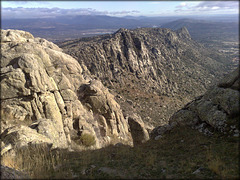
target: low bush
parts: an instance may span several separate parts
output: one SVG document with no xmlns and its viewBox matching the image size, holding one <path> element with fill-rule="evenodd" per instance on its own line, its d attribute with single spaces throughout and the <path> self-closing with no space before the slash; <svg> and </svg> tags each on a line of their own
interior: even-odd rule
<svg viewBox="0 0 240 180">
<path fill-rule="evenodd" d="M 94 136 L 90 134 L 84 133 L 86 134 L 82 134 L 80 137 L 80 140 L 81 144 L 87 147 L 94 145 L 95 145 L 96 141 Z"/>
</svg>

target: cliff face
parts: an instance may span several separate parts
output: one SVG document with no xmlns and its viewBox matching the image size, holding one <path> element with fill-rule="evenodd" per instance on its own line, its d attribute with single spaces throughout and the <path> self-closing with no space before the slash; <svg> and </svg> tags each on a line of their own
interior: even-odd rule
<svg viewBox="0 0 240 180">
<path fill-rule="evenodd" d="M 132 145 L 133 141 L 127 119 L 123 115 L 120 105 L 115 101 L 113 97 L 100 81 L 94 79 L 84 74 L 82 67 L 87 71 L 84 65 L 80 66 L 78 62 L 70 56 L 62 52 L 62 50 L 54 44 L 43 39 L 33 37 L 30 33 L 16 30 L 2 30 L 1 35 L 2 39 L 1 44 L 2 51 L 1 58 L 1 129 L 2 153 L 19 146 L 25 146 L 31 144 L 46 143 L 53 147 L 68 148 L 79 148 L 83 145 L 99 148 L 104 146 L 112 142 L 121 142 Z"/>
<path fill-rule="evenodd" d="M 78 40 L 63 42 L 58 45 L 63 48 L 65 52 L 73 56 L 82 64 L 86 65 L 91 73 L 101 79 L 108 87 L 113 89 L 115 92 L 130 100 L 135 108 L 131 110 L 139 113 L 145 121 L 148 121 L 154 124 L 165 123 L 171 115 L 185 103 L 200 95 L 205 92 L 207 87 L 214 82 L 215 78 L 223 75 L 227 70 L 227 66 L 228 62 L 224 62 L 219 54 L 209 51 L 199 44 L 192 40 L 186 28 L 183 28 L 176 31 L 172 31 L 168 29 L 154 28 L 144 28 L 132 30 L 121 29 L 112 35 L 106 35 L 90 38 L 85 38 Z M 128 105 L 120 100 L 118 101 L 124 107 Z M 128 111 L 129 107 L 123 110 Z"/>
</svg>

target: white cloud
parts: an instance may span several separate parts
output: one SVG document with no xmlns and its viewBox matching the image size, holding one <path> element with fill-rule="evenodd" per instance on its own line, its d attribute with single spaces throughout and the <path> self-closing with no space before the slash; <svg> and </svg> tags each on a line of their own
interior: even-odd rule
<svg viewBox="0 0 240 180">
<path fill-rule="evenodd" d="M 230 13 L 234 12 L 237 13 L 239 9 L 239 2 L 237 1 L 203 1 L 195 4 L 190 4 L 190 2 L 185 4 L 186 3 L 181 3 L 180 5 L 176 6 L 175 12 L 180 13 L 203 13 L 201 12 L 208 13 Z"/>
<path fill-rule="evenodd" d="M 182 7 L 188 6 L 187 5 L 187 3 L 185 2 L 183 2 L 179 5 Z"/>
<path fill-rule="evenodd" d="M 190 1 L 185 1 L 187 2 L 182 2 L 177 6 L 175 7 L 178 8 L 187 8 L 198 4 L 198 2 Z"/>
<path fill-rule="evenodd" d="M 214 10 L 219 9 L 221 7 L 215 6 L 210 9 Z"/>
</svg>

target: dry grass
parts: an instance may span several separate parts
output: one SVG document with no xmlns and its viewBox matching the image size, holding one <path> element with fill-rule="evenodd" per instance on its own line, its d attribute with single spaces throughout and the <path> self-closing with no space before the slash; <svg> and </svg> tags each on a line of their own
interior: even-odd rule
<svg viewBox="0 0 240 180">
<path fill-rule="evenodd" d="M 94 179 L 98 178 L 107 179 L 107 178 L 114 179 L 118 178 L 135 179 L 147 179 L 145 178 L 158 179 L 168 178 L 194 179 L 199 178 L 204 179 L 214 178 L 235 179 L 239 178 L 239 167 L 238 161 L 239 157 L 238 146 L 238 142 L 237 138 L 231 138 L 218 135 L 210 137 L 205 136 L 198 132 L 187 127 L 178 127 L 166 134 L 159 141 L 151 140 L 141 145 L 135 147 L 131 147 L 126 145 L 118 146 L 110 145 L 104 148 L 96 150 L 86 150 L 79 152 L 69 152 L 61 150 L 49 151 L 49 149 L 41 146 L 24 149 L 19 150 L 14 158 L 6 156 L 2 159 L 4 164 L 23 171 L 27 173 L 33 178 L 62 178 L 74 178 Z M 112 169 L 117 175 L 109 174 L 98 171 L 102 167 L 106 167 Z M 192 173 L 200 168 L 202 170 L 198 173 Z"/>
<path fill-rule="evenodd" d="M 228 142 L 224 141 L 220 143 L 220 141 L 216 144 L 209 147 L 206 154 L 207 167 L 219 177 L 222 179 L 231 178 L 235 178 L 239 177 L 239 168 L 239 162 L 237 161 L 239 158 L 238 143 L 232 143 L 232 138 L 230 138 L 231 147 L 229 146 Z"/>
<path fill-rule="evenodd" d="M 9 152 L 7 153 L 5 153 L 3 157 L 2 155 L 1 161 L 1 165 L 2 164 L 9 167 L 19 170 L 19 168 L 16 163 L 15 161 L 14 154 L 13 154 Z"/>
<path fill-rule="evenodd" d="M 222 177 L 224 173 L 223 170 L 224 162 L 222 161 L 218 158 L 210 158 L 209 163 L 208 161 L 208 166 L 210 170 L 211 170 L 218 175 Z"/>
<path fill-rule="evenodd" d="M 98 170 L 101 167 L 108 167 L 118 171 L 119 172 L 124 172 L 124 177 L 127 178 L 180 178 L 194 178 L 192 179 L 200 178 L 204 179 L 209 178 L 238 178 L 238 159 L 239 155 L 237 150 L 238 144 L 236 139 L 230 139 L 226 137 L 217 136 L 209 137 L 203 135 L 196 131 L 186 127 L 182 127 L 178 129 L 175 129 L 158 141 L 151 140 L 146 143 L 136 147 L 124 146 L 117 147 L 112 145 L 108 147 L 98 150 L 81 152 L 77 153 L 72 153 L 68 162 L 78 177 L 83 177 L 80 172 L 85 168 L 90 168 L 89 174 L 84 175 L 85 179 L 91 177 L 98 178 L 119 178 L 112 175 L 111 176 L 99 173 Z M 193 174 L 193 172 L 200 168 L 203 169 L 198 174 Z M 91 170 L 91 165 L 97 166 Z"/>
<path fill-rule="evenodd" d="M 6 153 L 2 156 L 2 160 L 1 163 L 6 166 L 22 171 L 26 173 L 32 178 L 38 178 L 42 179 L 49 178 L 56 175 L 56 172 L 61 169 L 61 165 L 66 161 L 66 155 L 64 151 L 50 151 L 50 148 L 46 145 L 33 145 L 31 146 L 30 146 L 19 149 L 14 153 L 10 151 L 10 152 Z M 60 171 L 57 173 L 60 178 L 59 173 L 61 173 L 62 172 Z M 67 173 L 66 168 L 64 172 L 65 173 Z"/>
</svg>

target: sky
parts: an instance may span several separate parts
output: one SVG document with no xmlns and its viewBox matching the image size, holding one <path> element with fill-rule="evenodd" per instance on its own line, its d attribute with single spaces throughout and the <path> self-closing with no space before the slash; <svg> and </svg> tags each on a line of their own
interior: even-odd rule
<svg viewBox="0 0 240 180">
<path fill-rule="evenodd" d="M 228 14 L 239 14 L 239 1 L 2 1 L 1 6 L 2 18 L 28 18 L 53 17 L 65 15 L 95 15 L 124 16 L 165 16 L 188 15 L 197 15 Z"/>
</svg>

